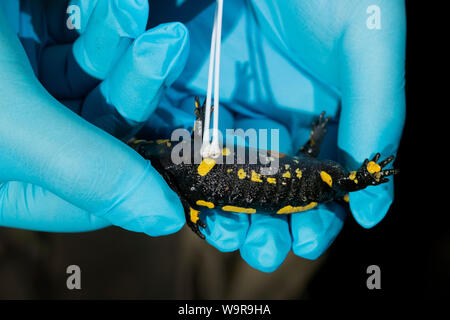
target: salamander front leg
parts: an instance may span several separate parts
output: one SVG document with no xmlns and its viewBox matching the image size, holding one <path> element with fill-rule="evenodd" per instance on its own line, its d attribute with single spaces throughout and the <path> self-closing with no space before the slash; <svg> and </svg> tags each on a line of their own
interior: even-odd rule
<svg viewBox="0 0 450 320">
<path fill-rule="evenodd" d="M 399 169 L 383 169 L 385 166 L 394 160 L 394 156 L 391 156 L 382 161 L 378 163 L 380 157 L 380 153 L 378 153 L 371 159 L 373 160 L 366 159 L 358 170 L 350 172 L 349 176 L 342 179 L 339 182 L 341 189 L 349 192 L 356 191 L 363 189 L 370 185 L 375 186 L 390 181 L 386 177 L 399 173 Z"/>
<path fill-rule="evenodd" d="M 394 160 L 394 156 L 392 155 L 381 162 L 377 163 L 380 157 L 380 153 L 377 153 L 370 162 L 367 158 L 357 172 L 357 176 L 361 182 L 367 186 L 370 185 L 377 185 L 390 181 L 386 177 L 399 173 L 399 169 L 388 169 L 382 170 L 385 166 Z"/>
</svg>

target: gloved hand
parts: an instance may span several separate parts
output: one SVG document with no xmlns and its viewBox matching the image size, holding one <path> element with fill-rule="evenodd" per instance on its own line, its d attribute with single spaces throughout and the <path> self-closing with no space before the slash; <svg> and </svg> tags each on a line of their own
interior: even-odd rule
<svg viewBox="0 0 450 320">
<path fill-rule="evenodd" d="M 149 10 L 147 0 L 71 1 L 67 16 L 68 3 L 63 1 L 29 1 L 2 1 L 0 8 L 0 94 L 2 98 L 0 110 L 0 226 L 46 231 L 69 232 L 94 230 L 112 224 L 130 230 L 156 236 L 177 232 L 184 224 L 183 208 L 176 195 L 149 163 L 118 139 L 106 132 L 125 139 L 136 131 L 154 110 L 165 88 L 171 85 L 183 68 L 187 58 L 189 47 L 188 32 L 181 23 L 165 24 L 145 32 Z"/>
<path fill-rule="evenodd" d="M 295 152 L 307 141 L 312 120 L 324 110 L 332 119 L 319 157 L 335 159 L 353 171 L 366 159 L 379 152 L 385 157 L 396 153 L 403 128 L 405 112 L 404 84 L 405 34 L 405 10 L 403 1 L 379 0 L 306 1 L 294 0 L 279 1 L 229 0 L 224 3 L 224 12 L 220 92 L 221 98 L 220 121 L 223 128 L 276 128 L 280 130 L 280 152 Z M 267 272 L 277 269 L 291 249 L 296 255 L 309 259 L 316 259 L 327 249 L 341 230 L 345 216 L 345 208 L 336 203 L 319 206 L 311 211 L 285 216 L 250 215 L 216 212 L 207 214 L 205 235 L 208 242 L 222 251 L 240 250 L 242 258 L 254 268 Z M 165 111 L 157 111 L 150 125 L 154 129 L 156 121 L 160 121 L 161 133 L 171 127 L 179 127 L 186 118 L 186 126 L 192 123 L 192 95 L 205 95 L 208 72 L 208 51 L 215 4 L 211 5 L 191 19 L 193 13 L 187 13 L 178 20 L 185 21 L 191 35 L 192 50 L 186 68 L 168 92 L 162 104 Z M 393 200 L 393 181 L 350 194 L 350 209 L 355 219 L 365 228 L 373 227 L 385 216 Z M 164 114 L 177 114 L 176 119 L 170 119 Z M 189 1 L 184 1 L 183 8 L 189 8 Z"/>
</svg>

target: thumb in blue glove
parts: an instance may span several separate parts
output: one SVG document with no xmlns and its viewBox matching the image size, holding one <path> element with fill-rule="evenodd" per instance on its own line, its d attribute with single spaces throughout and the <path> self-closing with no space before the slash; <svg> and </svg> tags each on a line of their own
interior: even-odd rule
<svg viewBox="0 0 450 320">
<path fill-rule="evenodd" d="M 179 230 L 184 223 L 184 215 L 182 207 L 176 196 L 150 164 L 121 142 L 83 119 L 62 105 L 50 93 L 63 93 L 64 102 L 88 113 L 95 109 L 94 100 L 83 98 L 84 93 L 91 97 L 98 90 L 101 94 L 101 98 L 121 119 L 139 122 L 151 113 L 159 97 L 160 92 L 173 81 L 184 65 L 188 49 L 187 32 L 181 24 L 166 25 L 139 35 L 139 30 L 144 30 L 145 24 L 135 27 L 136 34 L 125 34 L 129 41 L 118 41 L 128 44 L 117 47 L 117 52 L 109 45 L 117 42 L 117 35 L 122 36 L 121 27 L 137 12 L 141 13 L 142 5 L 146 16 L 144 1 L 113 1 L 105 17 L 105 11 L 93 8 L 84 31 L 98 42 L 80 41 L 79 50 L 85 50 L 88 61 L 98 61 L 97 67 L 104 73 L 90 74 L 90 66 L 78 60 L 66 43 L 53 43 L 43 49 L 39 70 L 48 70 L 36 73 L 48 92 L 43 88 L 34 74 L 27 56 L 13 31 L 0 10 L 1 69 L 0 90 L 4 99 L 0 113 L 0 225 L 46 231 L 86 231 L 112 224 L 134 231 L 146 233 L 153 236 L 168 234 Z M 102 33 L 96 34 L 103 22 L 116 19 L 111 37 L 102 38 Z M 100 51 L 89 49 L 90 45 L 110 47 L 111 59 L 105 59 L 105 66 L 101 65 Z M 69 90 L 82 76 L 94 80 L 80 89 Z M 48 73 L 49 69 L 57 70 L 61 61 L 66 63 L 66 73 L 59 71 Z M 106 130 L 112 122 L 105 121 Z M 141 67 L 149 60 L 146 68 Z M 146 21 L 145 17 L 136 21 Z"/>
</svg>

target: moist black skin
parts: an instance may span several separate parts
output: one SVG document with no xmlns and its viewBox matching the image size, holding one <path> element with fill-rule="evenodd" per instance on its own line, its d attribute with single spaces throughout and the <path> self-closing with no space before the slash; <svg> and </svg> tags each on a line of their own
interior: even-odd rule
<svg viewBox="0 0 450 320">
<path fill-rule="evenodd" d="M 309 210 L 319 204 L 347 198 L 348 193 L 363 189 L 370 185 L 377 185 L 388 181 L 387 176 L 398 173 L 397 169 L 382 169 L 395 158 L 391 156 L 378 163 L 380 156 L 378 152 L 369 162 L 367 158 L 358 170 L 350 172 L 335 161 L 317 159 L 322 141 L 326 132 L 326 125 L 330 118 L 324 118 L 324 111 L 313 123 L 309 141 L 293 156 L 267 151 L 263 151 L 261 156 L 255 149 L 244 148 L 246 162 L 237 156 L 241 154 L 236 150 L 225 149 L 221 157 L 214 159 L 202 159 L 199 153 L 202 139 L 202 125 L 204 121 L 205 103 L 201 106 L 196 96 L 196 125 L 190 141 L 182 141 L 186 150 L 190 150 L 190 155 L 184 163 L 174 164 L 171 159 L 171 154 L 176 144 L 166 140 L 149 141 L 139 140 L 132 141 L 128 144 L 145 158 L 151 161 L 152 166 L 160 173 L 168 184 L 177 194 L 182 202 L 185 212 L 187 224 L 201 239 L 205 239 L 199 228 L 207 228 L 198 215 L 198 211 L 214 209 L 226 211 L 247 213 L 288 214 Z M 248 163 L 249 152 L 257 152 L 259 161 L 255 164 Z M 278 167 L 271 167 L 274 157 L 278 158 Z"/>
</svg>

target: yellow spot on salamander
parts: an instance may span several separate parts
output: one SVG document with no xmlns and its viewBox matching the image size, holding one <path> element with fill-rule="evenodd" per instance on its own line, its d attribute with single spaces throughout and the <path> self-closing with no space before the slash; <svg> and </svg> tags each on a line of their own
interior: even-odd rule
<svg viewBox="0 0 450 320">
<path fill-rule="evenodd" d="M 295 159 L 293 160 L 297 165 L 299 162 L 299 161 Z"/>
<path fill-rule="evenodd" d="M 297 178 L 300 179 L 302 178 L 302 171 L 301 170 L 297 168 L 295 171 L 296 173 Z"/>
<path fill-rule="evenodd" d="M 289 171 L 285 171 L 287 172 L 283 173 L 282 177 L 287 178 L 291 178 L 291 175 Z"/>
<path fill-rule="evenodd" d="M 357 172 L 356 171 L 352 171 L 351 173 L 350 171 L 349 179 L 353 181 L 354 181 L 355 184 L 358 184 L 358 179 L 357 181 L 356 176 Z"/>
<path fill-rule="evenodd" d="M 343 198 L 344 201 L 348 203 L 349 201 L 349 194 L 347 193 Z"/>
<path fill-rule="evenodd" d="M 162 144 L 170 142 L 169 141 L 169 139 L 158 139 L 160 140 L 156 140 L 157 145 L 158 144 Z"/>
<path fill-rule="evenodd" d="M 264 182 L 261 179 L 261 175 L 257 173 L 253 170 L 252 169 L 251 176 L 251 180 L 255 182 Z"/>
<path fill-rule="evenodd" d="M 241 178 L 241 180 L 246 178 L 246 173 L 243 169 L 239 169 L 238 172 L 238 176 L 240 180 Z"/>
<path fill-rule="evenodd" d="M 289 164 L 285 164 L 285 168 L 287 171 L 290 167 L 290 165 Z"/>
<path fill-rule="evenodd" d="M 227 169 L 227 173 L 230 173 L 234 170 L 230 168 L 231 169 Z"/>
<path fill-rule="evenodd" d="M 251 208 L 244 208 L 240 207 L 232 206 L 227 205 L 227 206 L 222 207 L 222 210 L 225 211 L 241 213 L 245 213 L 250 214 L 256 213 L 256 210 Z"/>
<path fill-rule="evenodd" d="M 199 165 L 197 171 L 198 169 L 198 174 L 201 176 L 205 176 L 215 165 L 216 163 L 214 159 L 208 158 L 206 158 L 202 160 L 202 161 Z"/>
<path fill-rule="evenodd" d="M 198 205 L 208 207 L 209 209 L 213 209 L 214 208 L 214 204 L 213 203 L 202 200 L 198 200 L 196 203 Z"/>
<path fill-rule="evenodd" d="M 286 206 L 277 211 L 277 214 L 289 214 L 301 212 L 309 210 L 317 206 L 317 202 L 312 202 L 305 206 L 292 207 L 294 206 Z"/>
<path fill-rule="evenodd" d="M 380 165 L 374 162 L 375 161 L 370 161 L 367 165 L 367 169 L 369 173 L 374 174 L 372 173 L 376 173 L 381 171 L 381 169 Z"/>
<path fill-rule="evenodd" d="M 331 188 L 332 186 L 332 179 L 330 175 L 324 171 L 321 171 L 320 175 L 322 180 L 323 181 L 329 185 Z"/>
<path fill-rule="evenodd" d="M 231 154 L 231 153 L 230 149 L 225 147 L 225 148 L 222 149 L 222 154 L 223 156 L 227 156 Z"/>
<path fill-rule="evenodd" d="M 199 219 L 199 213 L 201 212 L 192 208 L 190 208 L 190 220 L 194 223 L 196 223 Z"/>
<path fill-rule="evenodd" d="M 269 183 L 276 184 L 276 179 L 274 178 L 267 178 L 267 182 Z"/>
</svg>

